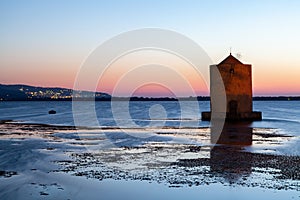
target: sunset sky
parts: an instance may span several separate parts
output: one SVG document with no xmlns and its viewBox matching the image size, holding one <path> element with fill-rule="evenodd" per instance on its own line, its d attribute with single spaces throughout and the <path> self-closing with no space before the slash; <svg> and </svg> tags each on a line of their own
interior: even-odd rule
<svg viewBox="0 0 300 200">
<path fill-rule="evenodd" d="M 136 29 L 152 27 L 173 30 L 186 36 L 198 43 L 207 53 L 214 63 L 218 63 L 228 56 L 230 47 L 232 47 L 232 55 L 241 54 L 240 60 L 244 63 L 252 64 L 253 76 L 253 90 L 255 96 L 268 95 L 300 95 L 300 0 L 281 0 L 225 1 L 153 0 L 86 1 L 80 0 L 18 0 L 1 0 L 0 8 L 0 84 L 13 84 L 17 83 L 41 86 L 56 86 L 73 88 L 76 75 L 82 64 L 92 51 L 103 42 L 121 33 Z M 124 63 L 119 59 L 103 79 L 99 90 L 112 93 L 112 85 L 106 84 L 117 82 L 129 61 Z M 183 68 L 184 62 L 181 66 L 177 66 L 178 72 L 188 78 L 197 95 L 208 95 L 208 90 L 201 78 L 194 74 L 190 67 Z M 156 84 L 136 88 L 135 94 L 154 96 L 172 95 L 173 91 Z M 155 66 L 153 68 L 162 78 L 170 76 L 173 83 L 168 82 L 175 91 L 177 75 L 172 76 L 166 69 Z M 126 95 L 126 87 L 134 87 L 124 80 L 118 94 Z M 131 73 L 130 80 L 134 83 L 145 71 L 137 71 L 134 77 Z M 181 95 L 190 95 L 180 83 L 177 91 Z M 149 77 L 153 76 L 148 67 Z M 180 61 L 173 65 L 179 65 Z"/>
</svg>

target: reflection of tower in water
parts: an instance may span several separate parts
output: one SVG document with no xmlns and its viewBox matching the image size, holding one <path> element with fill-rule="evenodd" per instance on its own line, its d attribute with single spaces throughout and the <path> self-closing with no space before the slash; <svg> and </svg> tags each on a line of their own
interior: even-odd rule
<svg viewBox="0 0 300 200">
<path fill-rule="evenodd" d="M 216 173 L 220 175 L 225 178 L 225 180 L 231 183 L 236 181 L 240 179 L 242 177 L 246 177 L 250 175 L 251 174 L 252 166 L 252 155 L 251 153 L 247 153 L 240 151 L 243 150 L 239 147 L 230 146 L 226 146 L 222 145 L 223 146 L 215 146 L 211 149 L 210 156 L 210 168 L 211 172 Z"/>
<path fill-rule="evenodd" d="M 219 128 L 218 123 L 216 123 L 212 122 L 211 129 L 211 143 L 213 144 L 217 144 L 238 145 L 251 145 L 252 143 L 252 127 L 249 127 L 250 123 L 244 122 L 225 122 L 222 130 L 220 134 L 218 130 Z"/>
<path fill-rule="evenodd" d="M 252 153 L 243 152 L 243 146 L 247 146 L 252 144 L 252 127 L 249 127 L 250 123 L 244 122 L 226 122 L 220 134 L 216 131 L 214 129 L 218 124 L 215 127 L 212 121 L 211 134 L 211 141 L 214 146 L 211 150 L 210 155 L 210 168 L 212 172 L 222 175 L 227 181 L 231 183 L 236 181 L 242 177 L 248 176 L 251 174 L 252 162 Z"/>
</svg>

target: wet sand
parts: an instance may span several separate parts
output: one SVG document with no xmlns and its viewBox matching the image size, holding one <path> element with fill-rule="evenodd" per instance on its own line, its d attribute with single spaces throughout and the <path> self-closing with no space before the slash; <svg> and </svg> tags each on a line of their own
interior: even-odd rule
<svg viewBox="0 0 300 200">
<path fill-rule="evenodd" d="M 253 129 L 253 146 L 210 145 L 210 132 L 209 128 L 190 129 L 186 128 L 173 128 L 147 129 L 153 134 L 148 137 L 137 138 L 133 135 L 145 132 L 145 129 L 125 129 L 130 135 L 124 133 L 121 129 L 110 127 L 101 129 L 97 128 L 78 128 L 70 126 L 57 126 L 33 124 L 25 124 L 8 121 L 0 121 L 0 199 L 38 199 L 42 198 L 49 199 L 79 199 L 80 194 L 74 196 L 79 188 L 85 188 L 86 191 L 98 184 L 94 181 L 100 181 L 101 187 L 107 187 L 107 184 L 115 184 L 122 183 L 120 187 L 126 188 L 131 184 L 135 185 L 135 181 L 142 181 L 145 187 L 155 187 L 160 184 L 170 196 L 175 188 L 183 188 L 186 197 L 193 197 L 190 188 L 196 187 L 214 190 L 216 185 L 221 188 L 234 187 L 241 187 L 240 192 L 252 188 L 257 191 L 264 190 L 271 198 L 271 193 L 278 192 L 288 199 L 300 198 L 300 155 L 283 155 L 275 150 L 279 147 L 285 145 L 288 141 L 293 140 L 292 136 L 278 134 L 275 129 Z M 93 190 L 95 199 L 105 192 Z M 72 181 L 78 180 L 81 184 Z"/>
</svg>

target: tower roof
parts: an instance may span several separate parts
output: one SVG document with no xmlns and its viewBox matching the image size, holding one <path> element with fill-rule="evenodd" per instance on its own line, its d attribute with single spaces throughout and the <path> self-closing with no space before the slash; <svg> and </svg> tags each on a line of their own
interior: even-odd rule
<svg viewBox="0 0 300 200">
<path fill-rule="evenodd" d="M 243 63 L 233 56 L 232 56 L 230 52 L 230 55 L 223 60 L 223 61 L 218 64 L 218 65 L 225 64 L 243 64 Z"/>
</svg>

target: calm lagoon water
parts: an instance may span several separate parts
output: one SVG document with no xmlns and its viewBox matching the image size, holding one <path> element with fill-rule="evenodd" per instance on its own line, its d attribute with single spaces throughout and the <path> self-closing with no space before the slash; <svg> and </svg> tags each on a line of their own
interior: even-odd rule
<svg viewBox="0 0 300 200">
<path fill-rule="evenodd" d="M 189 101 L 183 101 L 179 102 L 171 101 L 138 101 L 124 102 L 120 101 L 113 104 L 110 102 L 91 102 L 83 101 L 77 103 L 75 108 L 79 113 L 79 122 L 75 125 L 87 126 L 116 127 L 136 128 L 151 127 L 209 127 L 209 122 L 201 121 L 201 112 L 209 110 L 210 106 L 208 101 L 193 102 Z M 263 113 L 263 121 L 253 122 L 250 126 L 254 128 L 270 128 L 277 129 L 277 133 L 295 136 L 295 139 L 287 145 L 282 147 L 278 152 L 289 155 L 300 155 L 300 101 L 253 101 L 253 110 L 260 111 Z M 58 125 L 74 125 L 74 119 L 71 101 L 39 101 L 33 102 L 25 101 L 15 102 L 0 102 L 0 119 L 6 120 L 9 119 L 26 123 L 32 123 Z M 52 109 L 58 112 L 53 115 L 47 114 Z M 96 112 L 96 117 L 93 121 L 93 113 L 90 112 Z"/>
<path fill-rule="evenodd" d="M 195 106 L 195 102 L 192 103 L 188 101 L 182 102 L 167 101 L 163 102 L 149 101 L 133 101 L 128 104 L 125 102 L 117 102 L 113 105 L 116 109 L 113 115 L 110 102 L 95 102 L 95 106 L 90 102 L 79 102 L 83 114 L 81 116 L 82 125 L 90 125 L 91 118 L 89 114 L 90 110 L 95 110 L 97 117 L 97 121 L 100 126 L 117 126 L 121 124 L 126 127 L 133 127 L 166 126 L 177 127 L 182 126 L 187 127 L 192 126 L 199 127 L 207 127 L 210 123 L 201 121 L 201 117 L 200 112 L 209 110 L 209 101 L 202 101 L 198 102 L 198 110 Z M 0 119 L 9 119 L 29 123 L 49 124 L 58 125 L 74 125 L 72 106 L 72 102 L 49 102 L 45 101 L 35 102 L 24 102 L 0 102 Z M 283 133 L 300 136 L 300 102 L 296 101 L 254 101 L 253 110 L 262 111 L 264 120 L 252 123 L 252 127 L 273 128 L 278 128 Z M 57 114 L 49 116 L 48 111 L 52 109 L 56 110 Z M 118 108 L 123 108 L 118 110 Z"/>
<path fill-rule="evenodd" d="M 248 187 L 239 185 L 223 184 L 217 182 L 208 185 L 190 186 L 186 185 L 178 188 L 171 188 L 167 185 L 149 181 L 105 179 L 101 181 L 91 178 L 73 176 L 67 173 L 48 173 L 41 170 L 25 170 L 18 175 L 8 178 L 0 178 L 6 181 L 0 181 L 0 196 L 4 199 L 30 199 L 34 198 L 55 199 L 99 199 L 216 199 L 251 199 L 255 198 L 264 199 L 300 199 L 300 191 L 292 190 L 279 190 L 272 188 Z M 120 125 L 128 128 L 143 127 L 165 127 L 172 128 L 183 127 L 187 128 L 196 127 L 209 127 L 210 123 L 201 121 L 200 112 L 209 110 L 209 101 L 193 102 L 165 102 L 133 101 L 128 104 L 124 102 L 115 102 L 113 110 L 110 102 L 95 102 L 95 106 L 89 102 L 80 102 L 79 110 L 82 114 L 80 118 L 80 125 L 95 126 L 95 122 L 91 122 L 91 115 L 90 110 L 95 110 L 98 125 L 102 127 L 116 127 Z M 277 153 L 289 155 L 300 155 L 300 102 L 296 101 L 254 101 L 254 110 L 263 112 L 263 121 L 253 122 L 250 126 L 257 129 L 276 129 L 276 133 L 293 136 L 292 140 L 276 148 Z M 13 120 L 25 123 L 32 123 L 58 125 L 75 125 L 73 117 L 72 102 L 50 102 L 42 101 L 40 102 L 0 102 L 0 120 Z M 28 146 L 26 151 L 30 152 L 35 161 L 28 160 L 28 154 L 24 155 L 24 164 L 13 170 L 18 171 L 24 166 L 37 164 L 47 168 L 45 163 L 60 156 L 64 157 L 66 150 L 71 147 L 62 143 L 50 143 L 53 147 L 61 145 L 53 154 L 42 154 L 39 148 L 46 141 L 34 140 L 14 141 L 1 140 L 2 149 L 13 148 L 18 149 L 22 145 L 33 142 L 37 145 Z M 59 133 L 54 136 L 68 140 L 69 134 Z M 132 140 L 138 139 L 136 143 L 146 139 L 127 136 L 127 139 Z M 166 138 L 162 135 L 153 139 L 161 142 Z M 23 150 L 19 151 L 18 159 L 23 158 L 21 155 L 27 153 Z M 58 112 L 49 116 L 48 111 L 53 109 Z M 39 191 L 45 191 L 49 196 L 41 196 Z M 31 182 L 42 182 L 47 185 L 30 184 Z M 52 183 L 58 183 L 63 186 L 64 190 L 59 189 L 59 186 Z M 15 163 L 8 163 L 11 168 Z M 0 169 L 1 163 L 7 163 L 0 159 Z M 195 109 L 195 102 L 199 108 Z M 13 149 L 10 149 L 11 153 L 15 153 Z M 43 158 L 48 161 L 43 163 Z"/>
<path fill-rule="evenodd" d="M 179 126 L 182 118 L 182 120 L 196 121 L 196 125 L 208 126 L 208 123 L 199 121 L 200 117 L 200 111 L 209 110 L 209 102 L 198 102 L 200 103 L 193 102 L 191 107 L 191 102 L 184 102 L 180 103 L 173 101 L 164 102 L 138 101 L 133 101 L 129 103 L 120 101 L 113 104 L 113 105 L 109 102 L 95 102 L 95 106 L 92 102 L 83 102 L 77 102 L 76 109 L 81 110 L 80 117 L 83 125 L 89 126 L 91 119 L 90 111 L 95 110 L 98 122 L 100 126 L 117 126 L 120 121 L 122 125 L 128 127 L 137 126 L 141 127 L 146 126 L 151 126 L 151 122 L 158 121 L 160 126 Z M 72 106 L 72 102 L 67 102 L 41 101 L 39 102 L 0 102 L 0 119 L 10 119 L 30 123 L 37 123 L 59 125 L 74 125 Z M 54 115 L 49 115 L 48 111 L 52 109 L 58 113 Z M 198 107 L 198 113 L 195 109 L 195 106 Z M 128 121 L 129 117 L 134 123 Z M 112 110 L 112 105 L 116 109 Z"/>
<path fill-rule="evenodd" d="M 76 104 L 76 109 L 80 112 L 79 121 L 76 125 L 89 126 L 114 127 L 124 127 L 128 128 L 135 127 L 141 128 L 146 127 L 208 127 L 210 122 L 201 121 L 201 112 L 210 110 L 209 101 L 192 102 L 188 101 L 179 102 L 171 101 L 147 101 L 115 102 L 112 106 L 111 102 L 87 102 L 83 101 Z M 32 123 L 58 125 L 75 125 L 73 117 L 72 102 L 68 101 L 39 101 L 35 102 L 23 101 L 18 102 L 0 102 L 0 120 L 5 120 L 9 119 L 26 123 Z M 298 137 L 300 137 L 300 101 L 253 101 L 253 110 L 260 111 L 263 113 L 263 120 L 254 122 L 250 125 L 254 128 L 276 128 L 278 133 Z M 300 155 L 300 140 L 296 138 L 288 148 L 282 149 L 283 153 Z M 56 110 L 57 114 L 51 115 L 47 113 L 51 109 Z M 93 112 L 97 113 L 95 120 L 92 120 Z"/>
</svg>

